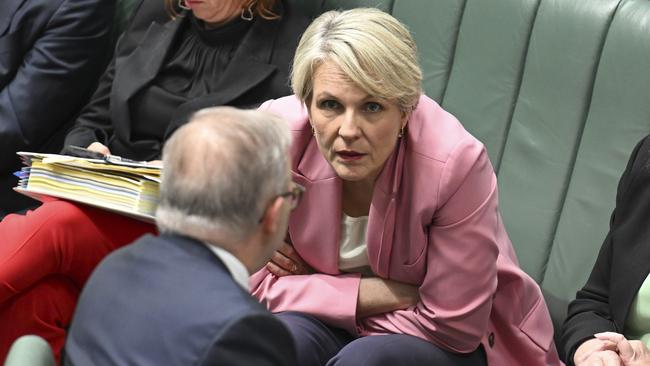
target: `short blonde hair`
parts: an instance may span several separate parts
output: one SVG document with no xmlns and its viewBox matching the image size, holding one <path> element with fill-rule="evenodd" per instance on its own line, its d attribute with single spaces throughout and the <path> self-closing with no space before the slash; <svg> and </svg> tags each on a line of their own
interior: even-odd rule
<svg viewBox="0 0 650 366">
<path fill-rule="evenodd" d="M 396 100 L 401 110 L 409 112 L 415 108 L 422 92 L 422 72 L 418 62 L 416 45 L 407 28 L 391 15 L 374 8 L 358 8 L 344 11 L 330 11 L 322 14 L 312 22 L 301 38 L 294 59 L 291 79 L 293 91 L 306 104 L 313 91 L 313 80 L 315 69 L 326 61 L 333 61 L 356 84 L 370 95 L 389 100 Z"/>
</svg>

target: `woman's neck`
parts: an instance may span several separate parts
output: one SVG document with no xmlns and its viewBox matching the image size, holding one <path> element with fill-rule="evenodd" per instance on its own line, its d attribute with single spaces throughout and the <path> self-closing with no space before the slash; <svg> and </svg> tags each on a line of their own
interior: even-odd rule
<svg viewBox="0 0 650 366">
<path fill-rule="evenodd" d="M 374 188 L 374 180 L 370 181 L 343 181 L 342 190 L 342 209 L 345 214 L 352 217 L 368 216 Z"/>
</svg>

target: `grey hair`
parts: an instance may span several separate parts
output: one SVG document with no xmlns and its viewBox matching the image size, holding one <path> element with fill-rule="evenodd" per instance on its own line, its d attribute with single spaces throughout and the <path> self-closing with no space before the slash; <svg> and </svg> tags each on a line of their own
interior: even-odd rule
<svg viewBox="0 0 650 366">
<path fill-rule="evenodd" d="M 289 161 L 288 152 L 290 137 L 287 123 L 280 117 L 264 112 L 250 110 L 246 111 L 228 107 L 215 107 L 201 110 L 194 114 L 190 122 L 177 130 L 167 142 L 163 151 L 163 167 L 160 201 L 156 214 L 156 221 L 160 232 L 173 232 L 204 239 L 216 232 L 229 236 L 236 240 L 244 239 L 253 232 L 270 200 L 287 189 L 289 181 Z"/>
<path fill-rule="evenodd" d="M 296 51 L 292 68 L 291 81 L 294 93 L 306 104 L 313 93 L 313 76 L 318 66 L 327 61 L 333 61 L 356 84 L 370 95 L 389 100 L 395 100 L 403 112 L 411 112 L 416 106 L 422 91 L 422 71 L 418 62 L 416 43 L 406 27 L 391 15 L 374 8 L 357 8 L 344 11 L 330 11 L 322 14 L 311 23 L 302 36 Z"/>
</svg>

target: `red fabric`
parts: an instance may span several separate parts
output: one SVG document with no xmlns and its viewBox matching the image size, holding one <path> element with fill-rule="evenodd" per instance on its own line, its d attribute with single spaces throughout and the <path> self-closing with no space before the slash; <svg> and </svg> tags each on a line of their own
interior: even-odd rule
<svg viewBox="0 0 650 366">
<path fill-rule="evenodd" d="M 98 209 L 58 200 L 44 203 L 41 207 L 24 215 L 8 215 L 0 224 L 0 325 L 0 360 L 5 359 L 8 346 L 21 334 L 37 334 L 47 339 L 58 355 L 64 343 L 65 331 L 71 318 L 78 293 L 98 263 L 110 252 L 133 241 L 145 233 L 156 233 L 156 226 Z"/>
<path fill-rule="evenodd" d="M 35 286 L 24 291 L 20 294 L 0 305 L 0 324 L 2 324 L 2 336 L 0 336 L 0 360 L 5 358 L 14 340 L 24 335 L 31 334 L 37 334 L 49 342 L 58 362 L 65 341 L 66 329 L 71 320 L 79 293 L 79 289 L 67 277 L 59 276 L 50 276 L 40 280 Z"/>
</svg>

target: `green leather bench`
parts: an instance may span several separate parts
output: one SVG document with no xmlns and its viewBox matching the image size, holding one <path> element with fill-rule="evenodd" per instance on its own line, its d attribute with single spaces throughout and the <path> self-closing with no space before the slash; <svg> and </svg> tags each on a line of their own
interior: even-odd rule
<svg viewBox="0 0 650 366">
<path fill-rule="evenodd" d="M 557 330 L 565 317 L 568 303 L 586 280 L 607 230 L 619 177 L 636 142 L 650 132 L 650 0 L 433 0 L 291 0 L 313 17 L 329 9 L 374 6 L 389 12 L 407 24 L 414 35 L 420 51 L 426 93 L 459 118 L 468 130 L 485 143 L 498 176 L 502 214 L 522 267 L 541 285 Z"/>
<path fill-rule="evenodd" d="M 614 204 L 617 181 L 636 142 L 650 132 L 650 0 L 289 0 L 313 17 L 329 9 L 374 6 L 391 13 L 409 26 L 419 46 L 426 93 L 459 118 L 469 131 L 485 143 L 499 179 L 501 207 L 505 223 L 522 266 L 542 287 L 556 327 L 563 321 L 568 303 L 586 280 L 608 227 L 609 217 Z M 125 19 L 135 0 L 118 0 L 118 19 Z"/>
</svg>

